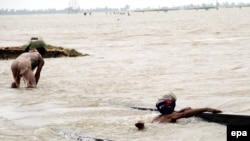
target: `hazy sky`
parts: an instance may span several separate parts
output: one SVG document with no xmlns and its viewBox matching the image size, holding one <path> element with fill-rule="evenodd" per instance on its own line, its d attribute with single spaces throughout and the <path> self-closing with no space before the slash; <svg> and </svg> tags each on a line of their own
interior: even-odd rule
<svg viewBox="0 0 250 141">
<path fill-rule="evenodd" d="M 139 8 L 154 7 L 154 8 L 167 6 L 170 7 L 174 6 L 190 4 L 191 3 L 195 4 L 208 3 L 216 3 L 216 0 L 75 0 L 79 2 L 79 6 L 83 9 L 101 7 L 105 7 L 118 8 L 123 7 L 127 4 L 130 5 L 131 10 L 132 9 Z M 61 9 L 67 8 L 69 5 L 69 1 L 73 1 L 71 0 L 0 0 L 0 9 L 46 9 L 50 8 Z M 228 1 L 229 2 L 233 2 L 237 3 L 239 2 L 250 3 L 250 0 L 218 0 L 220 3 Z"/>
</svg>

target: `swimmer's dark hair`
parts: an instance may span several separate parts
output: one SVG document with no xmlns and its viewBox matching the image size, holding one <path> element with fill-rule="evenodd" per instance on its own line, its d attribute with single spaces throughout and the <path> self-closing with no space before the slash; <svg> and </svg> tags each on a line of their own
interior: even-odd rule
<svg viewBox="0 0 250 141">
<path fill-rule="evenodd" d="M 176 105 L 175 101 L 171 99 L 167 99 L 167 100 L 160 101 L 156 103 L 156 106 L 159 112 L 164 115 L 170 114 L 174 112 L 175 106 Z"/>
</svg>

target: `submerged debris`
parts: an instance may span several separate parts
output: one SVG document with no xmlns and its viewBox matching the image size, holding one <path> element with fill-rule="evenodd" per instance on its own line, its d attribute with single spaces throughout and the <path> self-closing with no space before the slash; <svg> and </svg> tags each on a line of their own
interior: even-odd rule
<svg viewBox="0 0 250 141">
<path fill-rule="evenodd" d="M 42 57 L 47 58 L 66 57 L 71 57 L 84 56 L 88 56 L 88 54 L 85 54 L 81 53 L 74 49 L 72 49 L 60 47 L 49 45 L 48 45 L 42 40 L 36 37 L 32 37 L 28 45 L 18 46 L 20 47 L 0 47 L 0 60 L 5 59 L 14 59 L 26 50 L 28 49 L 26 48 L 33 48 L 44 47 L 46 50 L 46 54 Z"/>
</svg>

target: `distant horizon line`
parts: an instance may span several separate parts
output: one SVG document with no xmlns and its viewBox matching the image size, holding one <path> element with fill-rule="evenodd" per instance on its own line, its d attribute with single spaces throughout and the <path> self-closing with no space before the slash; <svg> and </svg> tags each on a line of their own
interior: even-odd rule
<svg viewBox="0 0 250 141">
<path fill-rule="evenodd" d="M 212 5 L 208 5 L 198 6 L 198 7 L 194 5 L 190 7 L 182 7 L 184 6 L 175 7 L 163 8 L 165 7 L 159 8 L 151 8 L 137 9 L 131 10 L 127 9 L 123 9 L 121 12 L 117 7 L 117 9 L 113 8 L 109 9 L 101 9 L 103 8 L 88 10 L 80 9 L 76 10 L 72 9 L 68 9 L 68 8 L 60 10 L 51 9 L 43 10 L 31 10 L 31 11 L 26 9 L 22 10 L 16 10 L 18 11 L 12 10 L 8 11 L 0 9 L 0 15 L 6 15 L 31 14 L 82 14 L 87 15 L 87 14 L 91 15 L 91 13 L 109 13 L 126 15 L 127 12 L 128 16 L 130 12 L 159 12 L 163 11 L 164 12 L 182 10 L 203 10 L 216 9 L 216 10 L 224 8 L 237 8 L 241 9 L 245 7 L 250 7 L 250 2 L 249 4 L 239 5 L 228 5 L 224 6 Z"/>
<path fill-rule="evenodd" d="M 218 4 L 220 6 L 230 6 L 232 5 L 237 6 L 241 6 L 250 5 L 250 2 L 233 2 L 213 3 L 209 2 L 211 3 L 194 4 L 193 3 L 182 5 L 174 6 L 159 6 L 158 8 L 154 7 L 146 7 L 142 8 L 136 7 L 138 8 L 132 8 L 131 10 L 135 10 L 152 9 L 169 8 L 185 7 L 188 6 L 201 6 L 201 7 L 205 5 L 216 5 Z M 27 8 L 0 8 L 1 11 L 6 10 L 13 10 L 17 11 L 22 10 L 37 11 L 44 10 L 58 10 L 58 11 L 62 10 L 71 9 L 69 8 L 81 10 L 87 9 L 85 10 L 98 9 L 106 9 L 104 8 L 111 9 L 120 9 L 125 7 L 129 7 L 130 10 L 130 6 L 129 4 L 126 4 L 122 7 L 111 7 L 105 6 L 101 7 L 89 8 L 80 8 L 80 6 L 76 8 L 72 6 L 67 7 L 63 8 L 41 8 L 37 9 Z"/>
</svg>

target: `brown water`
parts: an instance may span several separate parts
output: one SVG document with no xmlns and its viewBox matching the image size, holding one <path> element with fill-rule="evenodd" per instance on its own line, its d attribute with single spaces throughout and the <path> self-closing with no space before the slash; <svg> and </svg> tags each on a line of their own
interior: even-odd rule
<svg viewBox="0 0 250 141">
<path fill-rule="evenodd" d="M 197 118 L 181 119 L 175 124 L 153 124 L 149 122 L 159 113 L 146 111 L 139 111 L 128 108 L 127 106 L 138 106 L 153 107 L 158 98 L 172 90 L 177 96 L 177 109 L 189 106 L 194 108 L 201 107 L 211 107 L 218 108 L 227 113 L 250 114 L 250 45 L 250 8 L 239 9 L 226 9 L 203 11 L 184 11 L 142 13 L 133 13 L 129 16 L 117 15 L 95 14 L 91 16 L 75 15 L 32 15 L 0 16 L 0 46 L 16 46 L 28 43 L 29 39 L 34 36 L 42 37 L 49 44 L 71 48 L 75 48 L 81 52 L 91 54 L 87 57 L 67 58 L 57 58 L 45 59 L 45 63 L 37 89 L 27 90 L 23 82 L 20 89 L 10 89 L 12 78 L 10 68 L 12 60 L 0 60 L 0 141 L 25 140 L 53 141 L 64 140 L 77 140 L 77 135 L 123 141 L 184 140 L 222 141 L 226 139 L 226 126 L 205 122 Z M 144 120 L 146 124 L 146 130 L 139 132 L 133 125 L 138 120 Z"/>
</svg>

